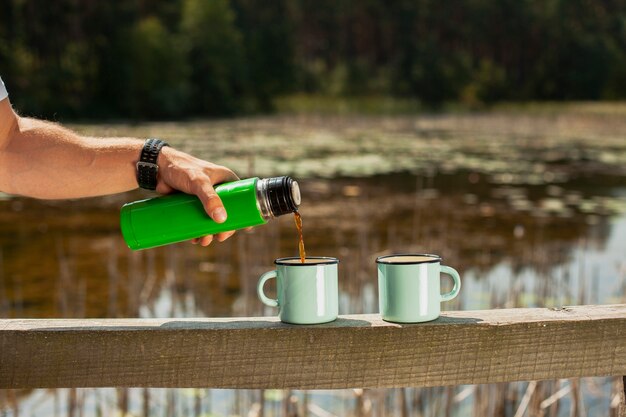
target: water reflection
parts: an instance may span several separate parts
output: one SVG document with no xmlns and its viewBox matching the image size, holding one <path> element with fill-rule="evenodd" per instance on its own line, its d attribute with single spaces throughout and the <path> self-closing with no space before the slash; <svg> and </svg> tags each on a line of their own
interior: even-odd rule
<svg viewBox="0 0 626 417">
<path fill-rule="evenodd" d="M 462 273 L 466 285 L 459 305 L 447 304 L 448 308 L 557 305 L 616 301 L 620 295 L 615 289 L 620 285 L 609 281 L 624 278 L 624 265 L 619 252 L 625 242 L 625 215 L 604 213 L 590 214 L 574 206 L 555 211 L 546 203 L 548 190 L 493 186 L 467 172 L 426 178 L 407 174 L 328 180 L 304 180 L 301 187 L 308 199 L 302 208 L 307 248 L 311 255 L 338 256 L 341 260 L 341 314 L 377 312 L 375 258 L 382 254 L 397 252 L 437 253 Z M 137 194 L 69 202 L 43 202 L 19 198 L 0 201 L 1 252 L 0 313 L 4 317 L 110 317 L 243 316 L 270 314 L 256 298 L 255 285 L 257 277 L 271 268 L 273 258 L 297 255 L 297 237 L 291 216 L 284 217 L 207 249 L 184 243 L 148 251 L 132 252 L 124 246 L 118 230 L 118 208 L 123 201 L 141 197 Z M 615 187 L 597 188 L 590 197 L 583 188 L 569 187 L 564 193 L 593 201 L 619 201 L 625 190 Z M 481 295 L 469 290 L 473 281 L 481 284 Z M 522 209 L 514 196 L 523 195 L 527 204 Z M 510 289 L 503 294 L 503 279 Z"/>
<path fill-rule="evenodd" d="M 340 314 L 377 312 L 376 256 L 395 252 L 435 252 L 462 274 L 463 286 L 460 297 L 443 305 L 444 309 L 465 309 L 626 302 L 626 192 L 623 175 L 587 162 L 579 173 L 569 161 L 559 166 L 558 154 L 576 159 L 588 154 L 586 147 L 575 152 L 557 147 L 561 152 L 548 157 L 557 168 L 536 170 L 541 179 L 519 178 L 520 172 L 500 172 L 498 166 L 481 169 L 472 166 L 471 152 L 457 165 L 366 176 L 300 180 L 303 196 L 302 212 L 307 253 L 314 256 L 340 257 Z M 0 317 L 164 317 L 273 315 L 276 310 L 264 307 L 256 296 L 256 281 L 261 274 L 273 267 L 273 258 L 298 255 L 297 236 L 292 217 L 280 218 L 249 233 L 241 232 L 225 242 L 206 248 L 185 244 L 132 253 L 124 245 L 119 232 L 118 211 L 122 203 L 146 196 L 138 191 L 119 196 L 67 202 L 44 202 L 20 198 L 0 199 Z M 530 385 L 525 383 L 423 389 L 312 391 L 101 389 L 12 391 L 0 389 L 0 415 L 128 415 L 369 415 L 513 415 Z M 564 393 L 557 406 L 543 402 L 547 415 L 569 415 L 571 408 L 585 406 L 589 414 L 606 414 L 616 389 L 615 381 L 607 378 L 590 378 L 579 381 L 545 381 L 533 386 L 538 398 L 545 402 L 557 393 Z M 437 133 L 440 127 L 435 120 L 415 127 L 423 136 L 428 128 Z M 498 144 L 496 154 L 507 156 L 503 147 Z M 532 165 L 533 155 L 523 163 Z"/>
</svg>

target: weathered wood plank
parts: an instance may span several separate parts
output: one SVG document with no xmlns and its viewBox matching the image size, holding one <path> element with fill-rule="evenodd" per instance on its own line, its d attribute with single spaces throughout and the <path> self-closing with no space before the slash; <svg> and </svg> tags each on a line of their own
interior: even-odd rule
<svg viewBox="0 0 626 417">
<path fill-rule="evenodd" d="M 560 309 L 513 309 L 445 312 L 440 319 L 429 323 L 402 325 L 382 322 L 378 315 L 343 315 L 334 323 L 311 326 L 296 326 L 279 323 L 275 318 L 138 319 L 32 320 L 0 320 L 0 388 L 135 386 L 167 387 L 260 388 L 324 389 L 329 388 L 370 387 L 432 386 L 592 376 L 626 375 L 626 305 L 568 307 Z"/>
</svg>

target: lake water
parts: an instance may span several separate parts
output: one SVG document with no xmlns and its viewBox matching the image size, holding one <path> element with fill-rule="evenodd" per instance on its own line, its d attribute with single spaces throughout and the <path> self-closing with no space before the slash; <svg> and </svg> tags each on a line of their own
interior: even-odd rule
<svg viewBox="0 0 626 417">
<path fill-rule="evenodd" d="M 463 286 L 460 297 L 442 305 L 443 309 L 476 309 L 626 303 L 626 120 L 623 110 L 581 107 L 558 110 L 548 114 L 516 113 L 406 117 L 320 117 L 284 116 L 216 121 L 130 125 L 82 125 L 74 127 L 86 134 L 166 137 L 173 145 L 232 168 L 242 177 L 290 174 L 300 181 L 303 199 L 301 208 L 307 255 L 340 257 L 340 313 L 377 313 L 376 256 L 398 252 L 437 253 L 461 273 Z M 206 317 L 275 315 L 256 298 L 256 281 L 263 272 L 272 269 L 274 258 L 298 255 L 298 237 L 291 215 L 205 248 L 185 243 L 135 253 L 125 247 L 119 231 L 119 207 L 125 202 L 151 195 L 140 191 L 114 196 L 72 201 L 41 201 L 3 195 L 0 204 L 0 317 Z M 497 398 L 504 397 L 506 415 L 514 415 L 528 383 L 384 390 L 304 391 L 121 389 L 0 390 L 0 415 L 194 415 L 305 415 L 323 416 L 338 415 L 477 415 L 495 415 Z M 531 403 L 531 411 L 561 389 L 565 394 L 555 406 L 545 407 L 546 415 L 569 416 L 572 408 L 590 415 L 608 415 L 617 384 L 612 378 L 585 378 L 580 380 L 539 382 Z"/>
</svg>

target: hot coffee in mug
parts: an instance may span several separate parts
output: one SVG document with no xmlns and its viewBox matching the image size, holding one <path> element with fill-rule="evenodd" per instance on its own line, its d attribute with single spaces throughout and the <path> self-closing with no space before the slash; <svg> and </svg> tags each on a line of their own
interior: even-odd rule
<svg viewBox="0 0 626 417">
<path fill-rule="evenodd" d="M 414 323 L 434 320 L 440 316 L 440 302 L 451 300 L 457 296 L 461 286 L 460 277 L 457 271 L 450 267 L 441 265 L 441 259 L 438 255 L 420 254 L 398 254 L 378 257 L 376 261 L 378 270 L 379 300 L 380 313 L 383 320 L 401 323 Z M 440 273 L 450 275 L 454 282 L 454 287 L 449 293 L 441 294 L 440 286 Z"/>
<path fill-rule="evenodd" d="M 265 273 L 260 277 L 257 287 L 257 293 L 262 302 L 269 306 L 279 308 L 279 317 L 281 321 L 294 324 L 316 324 L 329 322 L 335 320 L 338 314 L 338 277 L 337 270 L 339 259 L 327 257 L 307 257 L 303 264 L 300 258 L 281 258 L 275 260 L 276 269 Z M 263 288 L 266 281 L 276 278 L 277 299 L 268 298 L 265 294 Z"/>
</svg>

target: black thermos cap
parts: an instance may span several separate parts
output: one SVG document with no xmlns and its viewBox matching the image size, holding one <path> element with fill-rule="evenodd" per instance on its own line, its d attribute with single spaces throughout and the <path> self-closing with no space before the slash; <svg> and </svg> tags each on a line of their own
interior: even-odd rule
<svg viewBox="0 0 626 417">
<path fill-rule="evenodd" d="M 269 203 L 270 209 L 274 216 L 278 216 L 297 211 L 300 203 L 300 194 L 297 182 L 290 177 L 286 176 L 267 178 L 267 199 Z"/>
</svg>

